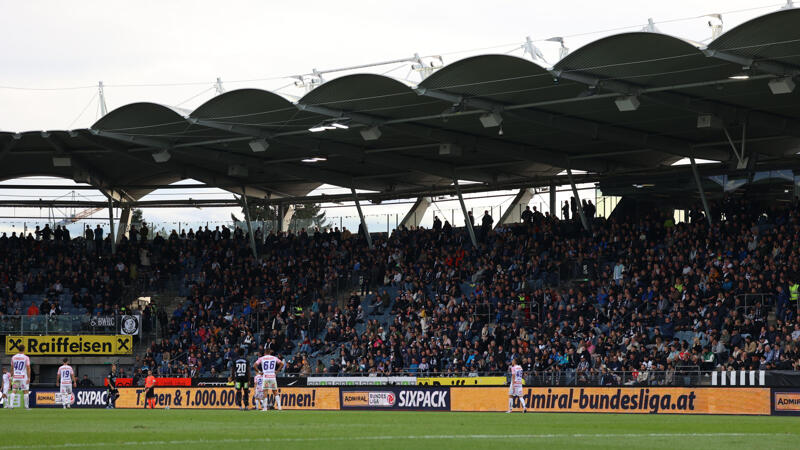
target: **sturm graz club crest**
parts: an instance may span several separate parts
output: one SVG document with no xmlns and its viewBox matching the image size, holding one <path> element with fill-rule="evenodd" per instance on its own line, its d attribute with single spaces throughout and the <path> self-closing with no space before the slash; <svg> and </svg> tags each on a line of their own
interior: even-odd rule
<svg viewBox="0 0 800 450">
<path fill-rule="evenodd" d="M 140 321 L 139 316 L 130 315 L 126 315 L 122 317 L 121 326 L 121 333 L 125 335 L 139 335 Z"/>
</svg>

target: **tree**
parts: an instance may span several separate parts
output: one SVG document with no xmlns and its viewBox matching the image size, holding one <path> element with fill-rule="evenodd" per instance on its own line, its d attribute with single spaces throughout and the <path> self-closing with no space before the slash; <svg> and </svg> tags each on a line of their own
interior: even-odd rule
<svg viewBox="0 0 800 450">
<path fill-rule="evenodd" d="M 295 208 L 294 218 L 298 223 L 301 228 L 308 228 L 312 226 L 322 229 L 327 226 L 326 219 L 326 213 L 319 204 L 308 204 L 306 205 L 297 205 Z"/>
<path fill-rule="evenodd" d="M 132 211 L 131 219 L 131 223 L 137 225 L 142 223 L 143 221 L 143 214 L 142 210 L 137 208 Z"/>
<path fill-rule="evenodd" d="M 292 229 L 297 229 L 315 227 L 322 229 L 328 226 L 326 222 L 326 214 L 319 204 L 311 204 L 307 205 L 296 205 L 294 213 L 292 217 Z M 270 205 L 266 199 L 262 199 L 248 198 L 248 202 L 250 218 L 253 222 L 266 222 L 265 227 L 268 231 L 273 229 L 278 215 L 278 205 Z M 236 216 L 232 216 L 233 220 L 237 220 Z M 242 211 L 244 216 L 244 207 Z"/>
</svg>

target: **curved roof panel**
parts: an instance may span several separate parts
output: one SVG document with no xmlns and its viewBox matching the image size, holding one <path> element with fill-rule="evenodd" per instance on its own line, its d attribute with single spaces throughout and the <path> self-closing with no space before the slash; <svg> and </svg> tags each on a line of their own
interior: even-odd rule
<svg viewBox="0 0 800 450">
<path fill-rule="evenodd" d="M 158 104 L 146 102 L 127 104 L 111 111 L 92 125 L 92 129 L 132 136 L 144 136 L 157 138 L 174 139 L 183 134 L 189 125 L 183 116 L 171 108 Z"/>
<path fill-rule="evenodd" d="M 727 76 L 729 71 L 725 64 L 709 59 L 698 49 L 686 41 L 665 34 L 645 32 L 635 32 L 614 35 L 600 39 L 584 46 L 567 56 L 553 67 L 558 71 L 591 74 L 602 79 L 611 79 L 646 86 L 652 85 L 656 86 L 689 83 L 715 76 Z M 725 73 L 714 73 L 722 67 Z"/>
<path fill-rule="evenodd" d="M 556 82 L 551 74 L 544 68 L 526 59 L 507 55 L 482 55 L 461 60 L 444 67 L 420 83 L 420 87 L 445 91 L 471 97 L 483 97 L 505 103 L 522 103 L 545 102 L 557 98 L 576 95 L 582 88 L 576 90 L 576 86 L 568 82 Z"/>
<path fill-rule="evenodd" d="M 709 49 L 728 52 L 752 58 L 774 58 L 797 54 L 797 50 L 800 46 L 800 9 L 794 8 L 775 12 L 758 17 L 744 23 L 726 32 L 708 45 Z"/>
<path fill-rule="evenodd" d="M 356 111 L 360 113 L 388 118 L 406 117 L 431 113 L 430 104 L 430 99 L 421 98 L 411 89 L 406 85 L 392 78 L 380 75 L 370 74 L 355 74 L 338 78 L 325 83 L 307 94 L 297 102 L 302 105 L 318 106 L 346 111 Z M 437 107 L 435 111 L 442 110 Z"/>
<path fill-rule="evenodd" d="M 309 123 L 317 118 L 303 112 L 299 112 L 295 105 L 281 96 L 269 91 L 248 88 L 229 91 L 209 100 L 190 113 L 189 118 L 204 119 L 222 123 L 261 127 L 273 131 L 284 131 L 305 128 L 309 128 Z"/>
</svg>

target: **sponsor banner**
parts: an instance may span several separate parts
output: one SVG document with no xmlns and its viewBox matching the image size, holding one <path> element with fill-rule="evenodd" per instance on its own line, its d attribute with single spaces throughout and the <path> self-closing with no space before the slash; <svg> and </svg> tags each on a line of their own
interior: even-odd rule
<svg viewBox="0 0 800 450">
<path fill-rule="evenodd" d="M 108 391 L 103 388 L 74 388 L 70 401 L 73 408 L 106 408 Z M 53 389 L 38 389 L 31 392 L 31 407 L 63 407 L 62 396 L 59 390 Z"/>
<path fill-rule="evenodd" d="M 141 321 L 141 315 L 125 315 L 121 317 L 120 326 L 120 333 L 123 335 L 137 335 L 140 333 Z"/>
<path fill-rule="evenodd" d="M 474 377 L 417 377 L 417 385 L 448 386 L 506 386 L 508 379 L 504 376 L 478 376 Z"/>
<path fill-rule="evenodd" d="M 339 389 L 341 394 L 341 409 L 375 409 L 398 410 L 427 410 L 450 411 L 450 388 L 446 387 L 436 388 L 404 387 L 367 387 L 343 387 Z"/>
<path fill-rule="evenodd" d="M 371 376 L 361 377 L 307 377 L 307 386 L 390 386 L 394 385 L 413 386 L 417 384 L 417 377 L 375 377 Z"/>
<path fill-rule="evenodd" d="M 28 356 L 37 355 L 115 355 L 132 354 L 133 345 L 132 336 L 118 335 L 76 335 L 72 336 L 56 335 L 49 335 L 45 336 L 6 336 L 6 354 L 11 355 L 18 353 L 20 346 L 24 344 L 25 352 Z"/>
<path fill-rule="evenodd" d="M 192 378 L 160 377 L 156 377 L 156 385 L 164 387 L 173 386 L 192 386 Z M 127 377 L 126 378 L 118 377 L 116 380 L 116 387 L 129 387 L 133 386 L 133 378 Z M 108 386 L 108 380 L 107 377 L 104 381 L 104 386 Z M 142 382 L 144 382 L 144 378 L 142 378 Z"/>
<path fill-rule="evenodd" d="M 772 393 L 772 413 L 776 415 L 800 415 L 800 389 L 773 388 Z"/>
<path fill-rule="evenodd" d="M 235 400 L 235 389 L 231 387 L 208 387 L 160 388 L 155 389 L 156 408 L 184 409 L 238 409 Z M 278 392 L 281 397 L 281 405 L 283 409 L 314 410 L 339 410 L 339 393 L 337 388 L 319 388 L 279 388 Z M 118 390 L 120 395 L 116 403 L 117 408 L 143 408 L 145 404 L 145 388 L 122 388 Z M 254 405 L 253 399 L 254 389 L 250 388 L 250 407 Z"/>
<path fill-rule="evenodd" d="M 227 379 L 223 378 L 190 378 L 191 385 L 199 387 L 228 387 L 229 385 Z M 307 386 L 307 381 L 306 377 L 285 377 L 277 376 L 276 380 L 278 387 L 303 387 Z M 164 386 L 158 382 L 157 385 Z"/>
<path fill-rule="evenodd" d="M 90 319 L 90 326 L 93 328 L 114 328 L 116 323 L 115 316 L 92 316 Z"/>
<path fill-rule="evenodd" d="M 523 388 L 523 395 L 530 412 L 576 412 L 678 414 L 715 414 L 770 415 L 770 390 L 765 388 L 661 388 L 657 387 L 603 388 L 579 388 Z M 451 411 L 506 411 L 508 407 L 508 387 L 467 388 L 452 387 Z M 521 410 L 518 400 L 514 398 L 514 410 Z"/>
</svg>

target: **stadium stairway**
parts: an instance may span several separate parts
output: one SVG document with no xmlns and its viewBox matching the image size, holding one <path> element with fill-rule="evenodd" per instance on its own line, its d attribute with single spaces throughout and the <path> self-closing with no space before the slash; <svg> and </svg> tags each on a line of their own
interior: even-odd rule
<svg viewBox="0 0 800 450">
<path fill-rule="evenodd" d="M 361 298 L 360 303 L 365 315 L 365 319 L 364 323 L 357 323 L 354 330 L 360 335 L 365 334 L 367 327 L 366 321 L 376 320 L 381 327 L 387 328 L 393 322 L 392 308 L 399 291 L 396 287 L 387 286 L 375 289 L 373 292 Z M 384 307 L 381 314 L 370 314 L 374 308 L 372 304 L 378 294 L 385 290 L 388 293 L 391 300 L 388 306 Z M 328 367 L 332 360 L 339 355 L 336 352 L 312 358 L 308 358 L 313 370 L 318 362 L 322 362 L 325 367 Z M 302 343 L 302 339 L 297 339 L 293 341 L 295 346 L 291 355 L 292 358 L 299 356 L 299 347 Z M 326 338 L 327 331 L 323 330 L 316 338 L 323 340 Z M 360 295 L 360 291 L 353 291 L 350 295 Z M 348 341 L 345 345 L 346 350 L 350 348 L 350 344 Z"/>
</svg>

